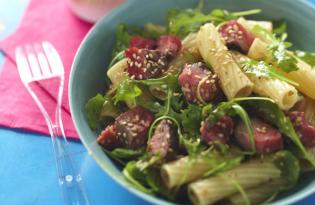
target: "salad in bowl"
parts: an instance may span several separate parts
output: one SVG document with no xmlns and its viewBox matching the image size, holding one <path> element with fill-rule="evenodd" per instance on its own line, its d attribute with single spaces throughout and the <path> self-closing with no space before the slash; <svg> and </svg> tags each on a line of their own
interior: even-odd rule
<svg viewBox="0 0 315 205">
<path fill-rule="evenodd" d="M 292 189 L 304 173 L 315 169 L 315 91 L 311 86 L 315 79 L 315 54 L 291 49 L 292 43 L 287 41 L 286 22 L 261 21 L 251 20 L 250 15 L 264 12 L 258 9 L 236 12 L 218 9 L 203 14 L 202 3 L 195 9 L 179 10 L 170 10 L 167 15 L 167 26 L 148 23 L 142 28 L 123 24 L 117 25 L 115 46 L 112 52 L 112 59 L 106 74 L 111 83 L 105 94 L 98 94 L 88 101 L 85 108 L 90 127 L 98 133 L 95 140 L 121 169 L 126 180 L 137 189 L 148 194 L 164 198 L 175 203 L 194 204 L 258 204 L 270 202 L 280 193 Z"/>
</svg>

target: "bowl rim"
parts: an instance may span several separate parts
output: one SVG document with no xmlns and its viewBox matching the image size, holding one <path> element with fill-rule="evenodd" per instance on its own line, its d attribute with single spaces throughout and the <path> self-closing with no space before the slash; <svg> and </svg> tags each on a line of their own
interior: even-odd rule
<svg viewBox="0 0 315 205">
<path fill-rule="evenodd" d="M 105 19 L 109 19 L 126 10 L 127 8 L 138 1 L 136 0 L 126 0 L 123 4 L 114 9 L 108 14 L 104 16 L 97 22 L 92 26 L 83 39 L 80 44 L 74 56 L 69 77 L 68 88 L 68 95 L 70 110 L 72 116 L 72 120 L 75 128 L 79 135 L 81 141 L 92 157 L 101 168 L 116 182 L 121 186 L 140 198 L 152 203 L 155 204 L 173 205 L 175 204 L 164 199 L 155 197 L 140 191 L 133 187 L 123 178 L 119 177 L 109 169 L 106 164 L 102 163 L 102 159 L 101 159 L 93 153 L 93 151 L 83 136 L 80 128 L 77 123 L 75 115 L 73 115 L 74 111 L 73 104 L 73 93 L 71 92 L 74 79 L 74 73 L 77 67 L 78 57 L 84 48 L 84 46 L 89 40 L 92 35 L 96 32 L 95 28 L 100 26 Z M 309 196 L 315 192 L 315 186 L 311 187 L 311 188 L 304 190 L 295 195 L 288 196 L 275 203 L 271 203 L 271 205 L 283 205 L 292 204 L 297 202 Z M 315 2 L 313 3 L 308 0 L 291 0 L 296 4 L 301 4 L 302 6 L 307 7 L 315 12 Z M 105 157 L 109 159 L 109 158 L 105 153 Z"/>
</svg>

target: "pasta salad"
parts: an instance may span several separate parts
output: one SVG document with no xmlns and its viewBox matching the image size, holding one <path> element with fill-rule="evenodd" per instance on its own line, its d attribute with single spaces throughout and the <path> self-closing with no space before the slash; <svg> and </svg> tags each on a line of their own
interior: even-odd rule
<svg viewBox="0 0 315 205">
<path fill-rule="evenodd" d="M 248 16 L 262 12 L 258 9 L 237 12 L 215 9 L 204 14 L 201 3 L 196 9 L 170 10 L 167 14 L 167 26 L 162 26 L 149 23 L 142 28 L 123 24 L 117 25 L 116 40 L 107 74 L 110 83 L 106 94 L 98 94 L 86 103 L 86 112 L 90 127 L 98 133 L 97 142 L 119 167 L 128 182 L 140 191 L 178 203 L 191 204 L 257 204 L 266 203 L 274 199 L 279 193 L 293 188 L 303 173 L 314 170 L 315 166 L 315 91 L 312 85 L 315 80 L 315 54 L 291 49 L 292 43 L 287 41 L 286 22 L 279 22 L 250 20 Z"/>
</svg>

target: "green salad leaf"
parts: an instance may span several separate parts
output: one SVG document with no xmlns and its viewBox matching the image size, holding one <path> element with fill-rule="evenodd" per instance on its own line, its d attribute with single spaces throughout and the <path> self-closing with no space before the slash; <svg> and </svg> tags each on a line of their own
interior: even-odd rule
<svg viewBox="0 0 315 205">
<path fill-rule="evenodd" d="M 300 51 L 295 51 L 295 55 L 299 58 L 307 63 L 312 66 L 313 69 L 315 69 L 315 53 Z"/>
<path fill-rule="evenodd" d="M 134 150 L 125 148 L 117 148 L 112 151 L 111 152 L 112 156 L 116 158 L 123 159 L 132 159 L 142 156 L 144 154 L 145 150 L 143 149 Z"/>
<path fill-rule="evenodd" d="M 287 78 L 276 70 L 274 67 L 268 64 L 264 61 L 261 61 L 251 60 L 242 63 L 242 68 L 246 74 L 247 73 L 252 74 L 258 77 L 262 77 L 275 78 L 289 83 L 295 86 L 297 86 L 299 85 L 295 82 Z"/>
<path fill-rule="evenodd" d="M 150 86 L 154 85 L 157 86 L 161 86 L 161 89 L 163 89 L 167 91 L 167 89 L 170 89 L 174 91 L 179 90 L 180 87 L 179 86 L 177 77 L 179 76 L 175 75 L 167 75 L 160 78 L 155 78 L 143 80 L 135 80 L 134 82 L 140 83 L 145 85 Z"/>
<path fill-rule="evenodd" d="M 148 187 L 146 180 L 146 174 L 145 172 L 140 170 L 137 166 L 137 162 L 135 161 L 129 161 L 122 171 L 124 176 L 132 186 L 133 186 L 137 189 L 145 193 L 152 195 L 154 195 L 154 191 L 152 188 Z"/>
<path fill-rule="evenodd" d="M 211 150 L 208 150 L 203 153 L 205 155 L 204 158 L 211 166 L 212 168 L 207 171 L 203 176 L 204 177 L 209 177 L 209 176 L 221 173 L 231 169 L 237 166 L 241 163 L 244 158 L 244 156 L 240 150 L 238 148 L 234 147 L 230 147 L 226 152 L 222 152 L 215 149 Z"/>
<path fill-rule="evenodd" d="M 273 28 L 273 33 L 277 35 L 281 35 L 287 32 L 287 23 L 283 20 L 276 20 L 272 22 L 274 29 Z"/>
<path fill-rule="evenodd" d="M 125 101 L 127 101 L 133 104 L 134 105 L 136 105 L 136 98 L 142 94 L 142 91 L 133 80 L 129 79 L 126 79 L 117 87 L 116 92 L 113 98 L 114 99 L 114 103 L 116 104 L 121 101 L 127 102 Z"/>
<path fill-rule="evenodd" d="M 181 121 L 184 131 L 192 135 L 199 133 L 199 129 L 201 124 L 202 118 L 202 109 L 200 106 L 193 104 L 189 104 L 187 108 L 183 110 L 182 111 L 181 115 L 182 119 Z"/>
<path fill-rule="evenodd" d="M 268 47 L 267 61 L 280 67 L 283 71 L 288 72 L 294 71 L 298 70 L 296 57 L 287 50 L 288 48 L 292 46 L 292 43 L 285 41 L 287 37 L 287 33 L 282 33 L 280 37 L 277 37 L 276 34 L 272 34 L 260 26 L 256 24 L 251 30 L 252 33 L 259 36 L 264 36 L 264 37 L 270 44 Z"/>
<path fill-rule="evenodd" d="M 290 152 L 286 150 L 285 150 L 275 153 L 273 157 L 273 161 L 276 165 L 281 171 L 281 177 L 285 182 L 282 187 L 282 189 L 287 190 L 295 186 L 299 178 L 300 174 L 300 167 L 298 159 Z"/>
<path fill-rule="evenodd" d="M 202 13 L 203 4 L 202 1 L 196 9 L 186 9 L 182 10 L 174 9 L 168 11 L 167 19 L 168 25 L 168 32 L 179 36 L 184 37 L 190 33 L 198 31 L 200 27 L 205 23 L 210 22 L 217 24 L 219 24 L 232 19 L 237 19 L 238 17 L 260 13 L 261 11 L 260 9 L 248 10 L 249 11 L 231 12 L 231 13 L 226 10 L 220 9 L 216 9 L 207 14 Z"/>
<path fill-rule="evenodd" d="M 93 129 L 97 129 L 96 128 L 100 119 L 100 114 L 102 110 L 102 108 L 106 98 L 102 95 L 101 94 L 97 94 L 97 95 L 90 99 L 89 100 L 85 106 L 85 109 L 89 126 Z"/>
<path fill-rule="evenodd" d="M 269 101 L 258 101 L 254 103 L 250 102 L 247 103 L 256 109 L 263 114 L 264 119 L 271 124 L 275 125 L 279 130 L 279 131 L 290 139 L 295 145 L 304 158 L 310 162 L 314 167 L 315 165 L 315 160 L 313 160 L 302 143 L 301 144 L 300 138 L 296 132 L 291 121 L 290 120 L 276 104 Z"/>
<path fill-rule="evenodd" d="M 143 170 L 139 168 L 136 161 L 129 161 L 123 170 L 123 174 L 124 176 L 131 185 L 135 188 L 145 193 L 152 195 L 161 195 L 171 200 L 175 200 L 175 193 L 168 189 L 163 185 L 161 177 L 158 169 L 154 167 L 149 167 Z"/>
<path fill-rule="evenodd" d="M 255 152 L 255 148 L 254 137 L 253 131 L 250 119 L 247 113 L 243 107 L 238 104 L 238 102 L 247 101 L 273 101 L 269 98 L 261 97 L 245 97 L 243 98 L 235 98 L 229 101 L 225 102 L 221 102 L 209 115 L 206 120 L 211 124 L 214 124 L 219 121 L 219 119 L 226 115 L 231 116 L 236 116 L 240 117 L 244 124 L 246 128 L 249 135 L 252 148 L 252 151 Z"/>
<path fill-rule="evenodd" d="M 286 35 L 282 35 L 281 39 L 277 41 L 273 41 L 270 45 L 268 49 L 269 49 L 272 62 L 279 66 L 283 71 L 288 72 L 295 71 L 299 69 L 297 66 L 297 60 L 294 55 L 293 55 L 287 51 L 287 48 L 291 46 L 292 44 L 289 43 L 284 41 L 286 39 Z"/>
<path fill-rule="evenodd" d="M 124 24 L 118 24 L 116 28 L 116 33 L 115 38 L 116 36 L 116 42 L 114 47 L 112 51 L 112 58 L 117 58 L 118 55 L 129 46 L 129 41 L 131 37 L 131 36 L 127 30 L 127 26 Z M 112 64 L 114 64 L 113 62 Z"/>
</svg>

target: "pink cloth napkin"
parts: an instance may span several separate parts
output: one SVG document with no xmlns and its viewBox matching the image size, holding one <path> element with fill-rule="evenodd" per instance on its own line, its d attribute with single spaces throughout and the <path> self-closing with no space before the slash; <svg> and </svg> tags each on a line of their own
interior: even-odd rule
<svg viewBox="0 0 315 205">
<path fill-rule="evenodd" d="M 31 0 L 25 13 L 21 23 L 15 33 L 7 38 L 0 42 L 0 47 L 8 56 L 0 75 L 0 125 L 12 128 L 16 128 L 48 134 L 48 130 L 43 117 L 33 100 L 22 84 L 19 77 L 14 60 L 15 56 L 14 51 L 16 46 L 36 43 L 46 40 L 53 44 L 61 56 L 65 70 L 65 85 L 63 99 L 63 110 L 62 114 L 66 136 L 74 138 L 79 138 L 74 127 L 69 110 L 68 95 L 68 79 L 74 55 L 80 43 L 87 32 L 91 28 L 91 24 L 86 23 L 80 20 L 73 15 L 67 6 L 65 0 Z M 45 96 L 45 100 L 52 108 L 54 104 L 55 95 L 50 88 L 51 82 L 47 82 L 39 85 L 42 89 L 38 89 L 41 94 Z"/>
</svg>

